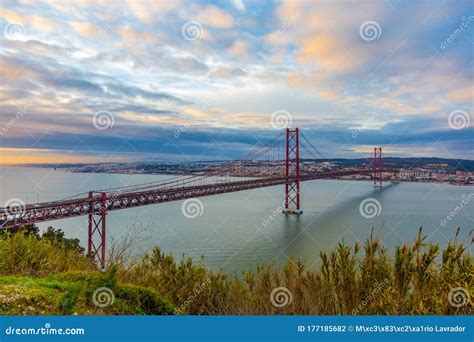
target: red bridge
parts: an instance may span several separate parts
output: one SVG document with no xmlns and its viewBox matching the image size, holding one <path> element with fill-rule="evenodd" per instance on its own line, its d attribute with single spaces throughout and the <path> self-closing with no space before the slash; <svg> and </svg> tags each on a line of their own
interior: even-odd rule
<svg viewBox="0 0 474 342">
<path fill-rule="evenodd" d="M 366 161 L 362 167 L 352 169 L 319 171 L 310 170 L 305 167 L 306 161 L 321 159 L 322 155 L 304 135 L 299 129 L 295 128 L 281 133 L 274 139 L 262 145 L 236 160 L 209 166 L 204 171 L 186 176 L 181 176 L 158 182 L 153 182 L 140 185 L 90 192 L 81 196 L 50 202 L 13 206 L 0 208 L 0 224 L 2 229 L 18 229 L 26 225 L 84 215 L 88 215 L 88 252 L 96 257 L 103 268 L 105 264 L 106 229 L 106 214 L 110 211 L 213 195 L 285 184 L 284 212 L 290 214 L 301 214 L 300 205 L 300 181 L 327 179 L 348 176 L 366 175 L 372 178 L 374 186 L 381 187 L 383 179 L 393 179 L 399 170 L 393 169 L 383 169 L 382 148 L 374 148 L 374 155 Z M 257 161 L 259 173 L 254 170 Z"/>
</svg>

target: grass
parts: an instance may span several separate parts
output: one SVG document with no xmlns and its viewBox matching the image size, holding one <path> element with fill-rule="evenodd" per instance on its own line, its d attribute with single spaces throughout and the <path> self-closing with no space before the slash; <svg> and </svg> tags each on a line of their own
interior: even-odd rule
<svg viewBox="0 0 474 342">
<path fill-rule="evenodd" d="M 110 287 L 114 294 L 113 302 L 109 297 L 107 302 L 102 301 L 103 304 L 110 303 L 101 307 L 94 303 L 94 291 L 106 285 L 110 286 L 101 272 L 68 272 L 41 278 L 6 276 L 0 278 L 0 313 L 8 315 L 131 315 L 169 315 L 174 313 L 174 307 L 161 297 L 152 289 L 130 284 L 116 284 Z"/>
<path fill-rule="evenodd" d="M 91 257 L 56 231 L 50 231 L 47 237 L 39 237 L 37 233 L 5 235 L 0 239 L 0 313 L 7 314 L 150 314 L 237 315 L 246 314 L 269 315 L 278 314 L 303 315 L 468 315 L 472 312 L 473 276 L 472 258 L 468 248 L 454 239 L 442 251 L 437 244 L 427 243 L 421 229 L 414 243 L 398 246 L 391 257 L 377 238 L 371 235 L 363 246 L 338 244 L 335 250 L 321 253 L 321 267 L 309 270 L 303 261 L 290 259 L 280 270 L 270 265 L 261 265 L 254 272 L 246 271 L 241 278 L 230 277 L 222 273 L 209 270 L 203 263 L 193 263 L 191 259 L 175 260 L 157 247 L 138 260 L 116 261 L 106 273 L 98 271 Z M 92 299 L 97 288 L 109 288 L 115 296 L 113 304 L 102 307 L 95 305 Z M 465 289 L 454 299 L 464 305 L 451 305 L 448 299 L 456 287 Z"/>
</svg>

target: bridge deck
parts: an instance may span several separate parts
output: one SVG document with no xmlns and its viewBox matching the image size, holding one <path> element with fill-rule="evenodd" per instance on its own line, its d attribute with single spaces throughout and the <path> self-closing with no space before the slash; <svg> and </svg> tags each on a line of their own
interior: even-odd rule
<svg viewBox="0 0 474 342">
<path fill-rule="evenodd" d="M 288 180 L 284 177 L 275 177 L 271 178 L 259 178 L 248 180 L 194 186 L 180 187 L 169 189 L 148 190 L 135 192 L 117 193 L 108 193 L 104 202 L 101 195 L 59 201 L 25 205 L 21 213 L 9 214 L 8 208 L 2 208 L 0 219 L 1 227 L 17 228 L 28 224 L 55 220 L 86 215 L 93 213 L 100 213 L 105 203 L 106 211 L 118 210 L 148 205 L 213 195 L 240 191 L 285 184 Z M 343 176 L 372 174 L 372 170 L 347 170 L 299 176 L 301 181 L 333 178 Z M 394 172 L 397 170 L 383 170 L 387 172 Z"/>
</svg>

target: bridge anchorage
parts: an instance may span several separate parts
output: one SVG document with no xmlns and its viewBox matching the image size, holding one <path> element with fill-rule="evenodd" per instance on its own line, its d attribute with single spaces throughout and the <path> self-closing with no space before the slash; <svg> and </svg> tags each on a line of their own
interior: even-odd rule
<svg viewBox="0 0 474 342">
<path fill-rule="evenodd" d="M 300 182 L 321 179 L 331 179 L 343 176 L 371 176 L 374 187 L 381 188 L 383 180 L 388 180 L 387 175 L 396 175 L 397 169 L 383 168 L 381 147 L 375 148 L 373 157 L 360 167 L 348 169 L 318 168 L 315 172 L 310 163 L 309 167 L 304 166 L 307 161 L 326 159 L 298 128 L 289 128 L 270 141 L 261 145 L 238 159 L 220 164 L 212 164 L 205 166 L 197 173 L 144 184 L 89 192 L 61 200 L 32 204 L 8 206 L 0 209 L 0 229 L 17 230 L 27 225 L 80 216 L 88 216 L 87 241 L 87 252 L 96 259 L 102 269 L 106 265 L 106 229 L 107 215 L 111 211 L 214 195 L 280 185 L 284 185 L 284 213 L 301 215 Z"/>
</svg>

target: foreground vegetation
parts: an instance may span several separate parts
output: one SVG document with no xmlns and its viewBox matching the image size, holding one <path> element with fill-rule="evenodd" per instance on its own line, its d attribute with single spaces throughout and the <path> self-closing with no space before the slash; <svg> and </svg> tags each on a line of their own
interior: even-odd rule
<svg viewBox="0 0 474 342">
<path fill-rule="evenodd" d="M 244 314 L 364 315 L 371 314 L 393 315 L 418 314 L 470 314 L 472 309 L 473 271 L 471 255 L 467 247 L 454 240 L 441 252 L 438 245 L 426 243 L 421 230 L 414 243 L 397 247 L 393 256 L 389 256 L 377 238 L 371 235 L 363 246 L 356 245 L 351 247 L 339 243 L 334 251 L 321 253 L 321 267 L 309 270 L 303 261 L 289 259 L 283 269 L 277 269 L 271 265 L 259 266 L 255 272 L 245 272 L 242 278 L 230 277 L 222 273 L 210 271 L 201 263 L 195 264 L 189 258 L 178 262 L 157 247 L 138 260 L 127 260 L 123 251 L 115 251 L 105 273 L 98 270 L 91 256 L 86 255 L 77 240 L 66 239 L 61 231 L 50 229 L 40 237 L 36 227 L 29 227 L 23 231 L 15 234 L 3 234 L 0 238 L 0 314 L 197 314 L 201 315 Z M 449 293 L 455 288 L 466 289 L 463 305 L 453 305 L 448 302 Z M 96 289 L 108 289 L 113 298 L 105 298 L 106 302 L 98 305 L 95 297 Z"/>
</svg>

